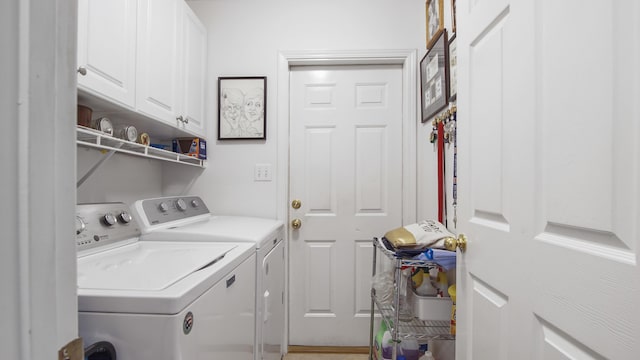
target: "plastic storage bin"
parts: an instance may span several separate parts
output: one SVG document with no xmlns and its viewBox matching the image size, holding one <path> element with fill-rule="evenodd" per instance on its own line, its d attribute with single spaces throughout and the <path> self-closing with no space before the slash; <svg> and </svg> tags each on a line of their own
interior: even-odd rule
<svg viewBox="0 0 640 360">
<path fill-rule="evenodd" d="M 421 296 L 415 293 L 415 291 L 411 291 L 413 306 L 413 312 L 414 316 L 423 321 L 428 320 L 445 321 L 449 322 L 450 321 L 452 305 L 452 299 L 448 297 Z"/>
</svg>

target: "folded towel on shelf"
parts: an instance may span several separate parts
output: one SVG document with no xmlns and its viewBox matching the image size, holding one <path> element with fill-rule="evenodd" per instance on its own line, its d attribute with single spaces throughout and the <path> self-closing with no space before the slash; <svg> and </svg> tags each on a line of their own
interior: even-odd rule
<svg viewBox="0 0 640 360">
<path fill-rule="evenodd" d="M 431 248 L 415 256 L 414 259 L 418 260 L 427 261 L 432 261 L 439 265 L 446 271 L 447 271 L 456 267 L 456 252 L 442 249 L 431 249 Z"/>
<path fill-rule="evenodd" d="M 384 236 L 391 244 L 395 248 L 402 248 L 406 247 L 427 249 L 425 248 L 444 248 L 444 239 L 448 237 L 455 237 L 452 233 L 448 231 L 444 225 L 435 220 L 428 219 L 417 223 L 408 225 L 388 231 Z"/>
</svg>

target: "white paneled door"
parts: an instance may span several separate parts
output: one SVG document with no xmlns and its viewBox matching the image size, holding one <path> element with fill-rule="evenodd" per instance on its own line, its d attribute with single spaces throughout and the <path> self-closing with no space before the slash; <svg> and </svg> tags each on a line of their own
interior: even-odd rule
<svg viewBox="0 0 640 360">
<path fill-rule="evenodd" d="M 636 359 L 640 351 L 640 272 L 638 266 L 640 210 L 640 140 L 640 69 L 640 3 L 633 1 L 567 1 L 497 0 L 493 1 L 458 1 L 458 111 L 459 207 L 460 229 L 469 239 L 466 252 L 459 255 L 456 359 Z"/>
<path fill-rule="evenodd" d="M 289 345 L 340 346 L 368 345 L 372 256 L 371 239 L 402 225 L 402 65 L 372 66 L 354 66 L 295 67 L 291 68 L 290 165 L 290 201 L 299 200 L 301 205 L 297 210 L 290 205 L 289 220 L 300 219 L 301 225 L 299 229 L 290 228 L 290 264 Z"/>
</svg>

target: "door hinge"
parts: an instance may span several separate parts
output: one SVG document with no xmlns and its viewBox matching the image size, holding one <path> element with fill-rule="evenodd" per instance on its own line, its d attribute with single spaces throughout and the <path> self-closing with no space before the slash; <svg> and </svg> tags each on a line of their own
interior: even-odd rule
<svg viewBox="0 0 640 360">
<path fill-rule="evenodd" d="M 76 338 L 60 349 L 58 353 L 58 360 L 83 360 L 84 356 L 83 343 L 82 338 Z"/>
</svg>

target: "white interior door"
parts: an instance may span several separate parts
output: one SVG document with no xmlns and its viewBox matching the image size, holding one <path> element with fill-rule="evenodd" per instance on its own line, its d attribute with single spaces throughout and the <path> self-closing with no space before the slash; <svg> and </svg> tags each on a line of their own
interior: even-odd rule
<svg viewBox="0 0 640 360">
<path fill-rule="evenodd" d="M 291 69 L 290 102 L 291 106 L 290 127 L 290 200 L 299 199 L 302 205 L 299 209 L 290 208 L 289 219 L 301 219 L 302 226 L 297 230 L 290 229 L 290 262 L 289 345 L 342 346 L 368 345 L 370 305 L 370 290 L 372 255 L 371 238 L 402 225 L 402 65 L 372 66 L 352 66 L 297 67 Z"/>
<path fill-rule="evenodd" d="M 639 146 L 640 52 L 640 6 L 637 2 L 498 0 L 480 2 L 458 1 L 458 41 L 459 201 L 460 231 L 469 235 L 467 251 L 459 256 L 457 359 L 627 359 L 638 358 L 640 333 L 638 249 L 639 199 Z"/>
</svg>

